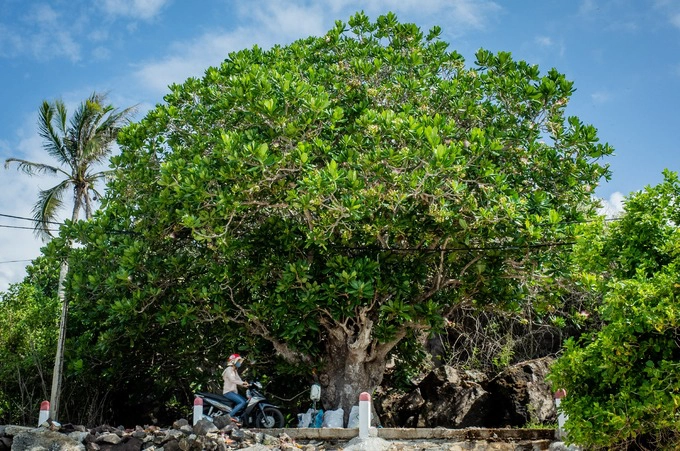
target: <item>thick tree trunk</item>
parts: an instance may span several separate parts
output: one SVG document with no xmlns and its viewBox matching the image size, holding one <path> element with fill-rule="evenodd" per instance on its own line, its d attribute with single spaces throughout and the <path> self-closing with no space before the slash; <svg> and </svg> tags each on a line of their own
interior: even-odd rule
<svg viewBox="0 0 680 451">
<path fill-rule="evenodd" d="M 381 383 L 385 372 L 387 354 L 405 336 L 405 330 L 388 342 L 380 343 L 372 337 L 372 321 L 367 318 L 367 311 L 362 311 L 357 317 L 343 323 L 328 320 L 321 322 L 328 332 L 325 354 L 328 358 L 320 375 L 320 380 L 322 388 L 322 406 L 327 410 L 343 409 L 345 425 L 346 426 L 352 406 L 358 405 L 359 395 L 363 392 L 367 392 L 372 395 L 375 390 Z"/>
<path fill-rule="evenodd" d="M 344 414 L 344 421 L 346 426 L 352 406 L 358 405 L 360 393 L 365 392 L 372 394 L 382 381 L 386 364 L 385 360 L 374 360 L 370 361 L 366 352 L 349 352 L 346 345 L 344 349 L 334 346 L 334 351 L 330 354 L 333 358 L 325 367 L 320 377 L 322 388 L 322 404 L 325 410 L 335 410 L 342 407 Z"/>
</svg>

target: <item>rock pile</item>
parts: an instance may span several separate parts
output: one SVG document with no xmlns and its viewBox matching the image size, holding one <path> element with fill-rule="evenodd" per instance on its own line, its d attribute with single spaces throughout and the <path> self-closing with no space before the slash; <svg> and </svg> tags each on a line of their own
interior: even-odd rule
<svg viewBox="0 0 680 451">
<path fill-rule="evenodd" d="M 204 419 L 193 426 L 186 420 L 182 419 L 175 422 L 171 428 L 164 429 L 155 426 L 137 427 L 131 430 L 120 427 L 101 426 L 89 430 L 82 426 L 62 425 L 49 421 L 37 428 L 17 426 L 0 426 L 0 451 L 29 450 L 93 451 L 177 451 L 247 449 L 253 450 L 277 448 L 283 451 L 288 450 L 306 448 L 297 444 L 285 434 L 276 437 L 260 432 L 253 432 L 242 429 L 227 420 L 214 423 Z"/>
</svg>

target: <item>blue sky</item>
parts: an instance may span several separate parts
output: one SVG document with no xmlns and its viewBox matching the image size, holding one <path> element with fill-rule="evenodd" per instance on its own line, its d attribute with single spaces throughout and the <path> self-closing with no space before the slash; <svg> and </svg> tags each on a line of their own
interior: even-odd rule
<svg viewBox="0 0 680 451">
<path fill-rule="evenodd" d="M 426 31 L 435 24 L 442 27 L 444 39 L 472 65 L 475 51 L 481 47 L 494 51 L 510 51 L 515 58 L 538 64 L 544 73 L 554 66 L 575 82 L 576 90 L 567 111 L 598 128 L 600 138 L 614 146 L 615 155 L 607 160 L 613 172 L 611 181 L 600 186 L 595 193 L 613 208 L 619 208 L 622 196 L 662 181 L 662 169 L 680 170 L 677 136 L 680 126 L 680 0 L 253 0 L 249 1 L 207 0 L 0 0 L 0 160 L 13 156 L 46 163 L 37 134 L 37 110 L 42 100 L 64 99 L 70 111 L 93 91 L 109 91 L 109 100 L 119 108 L 139 104 L 137 119 L 163 98 L 169 84 L 202 74 L 208 66 L 219 64 L 229 52 L 258 44 L 266 48 L 311 35 L 323 35 L 337 19 L 345 21 L 355 12 L 362 9 L 372 18 L 393 10 L 401 21 L 414 22 Z M 12 227 L 31 227 L 29 222 L 0 216 L 0 291 L 23 278 L 26 261 L 39 256 L 41 243 L 30 231 Z M 38 187 L 49 188 L 57 182 L 51 178 L 31 178 L 14 170 L 0 169 L 0 214 L 30 218 Z"/>
</svg>

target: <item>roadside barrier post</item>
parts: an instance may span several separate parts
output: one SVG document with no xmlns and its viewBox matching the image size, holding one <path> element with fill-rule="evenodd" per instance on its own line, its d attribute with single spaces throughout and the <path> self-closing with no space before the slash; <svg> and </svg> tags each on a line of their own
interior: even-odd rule
<svg viewBox="0 0 680 451">
<path fill-rule="evenodd" d="M 369 436 L 369 431 L 371 420 L 371 399 L 370 394 L 366 392 L 361 392 L 359 399 L 359 439 L 367 439 Z"/>
<path fill-rule="evenodd" d="M 556 433 L 557 438 L 561 439 L 567 436 L 564 427 L 567 417 L 560 408 L 561 399 L 565 397 L 567 393 L 565 389 L 560 389 L 555 392 L 555 405 L 557 410 L 558 418 L 558 427 Z"/>
<path fill-rule="evenodd" d="M 203 399 L 199 397 L 195 397 L 193 408 L 193 425 L 196 425 L 198 422 L 203 416 Z"/>
<path fill-rule="evenodd" d="M 40 408 L 38 423 L 38 427 L 44 423 L 49 419 L 50 415 L 50 405 L 49 401 L 46 400 L 41 403 Z"/>
</svg>

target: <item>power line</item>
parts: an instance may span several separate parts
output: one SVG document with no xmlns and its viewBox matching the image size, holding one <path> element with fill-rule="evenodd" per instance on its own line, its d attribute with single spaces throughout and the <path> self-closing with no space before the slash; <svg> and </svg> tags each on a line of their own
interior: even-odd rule
<svg viewBox="0 0 680 451">
<path fill-rule="evenodd" d="M 30 262 L 34 260 L 12 260 L 10 261 L 0 261 L 0 264 L 13 263 L 15 263 Z"/>
<path fill-rule="evenodd" d="M 4 214 L 0 213 L 0 217 L 5 217 L 15 219 L 24 220 L 34 222 L 43 222 L 47 224 L 64 225 L 64 223 L 49 221 L 41 221 L 34 218 L 30 218 L 12 215 Z"/>
<path fill-rule="evenodd" d="M 34 232 L 35 228 L 33 227 L 18 226 L 6 225 L 0 225 L 0 228 L 19 229 L 29 230 L 33 230 Z M 43 229 L 45 230 L 53 232 L 58 232 L 58 230 L 52 229 Z"/>
</svg>

